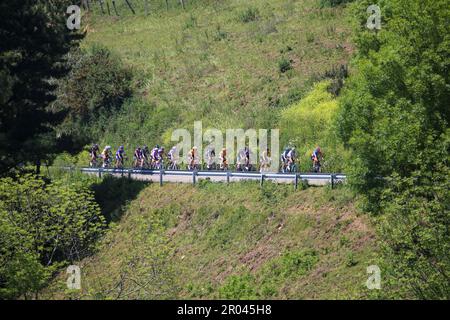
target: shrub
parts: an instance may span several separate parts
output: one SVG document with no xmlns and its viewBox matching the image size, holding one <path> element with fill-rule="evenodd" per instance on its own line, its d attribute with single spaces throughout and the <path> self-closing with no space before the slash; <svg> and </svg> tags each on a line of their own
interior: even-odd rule
<svg viewBox="0 0 450 320">
<path fill-rule="evenodd" d="M 60 182 L 46 184 L 38 177 L 26 175 L 15 179 L 5 178 L 0 180 L 0 242 L 1 246 L 0 265 L 0 298 L 11 298 L 36 293 L 44 285 L 58 264 L 82 259 L 91 253 L 94 248 L 96 239 L 103 235 L 104 219 L 88 188 L 72 185 L 67 185 Z"/>
<path fill-rule="evenodd" d="M 55 104 L 55 108 L 66 113 L 65 121 L 59 128 L 60 132 L 67 134 L 73 134 L 88 137 L 93 133 L 89 130 L 93 121 L 103 114 L 107 115 L 121 107 L 124 100 L 131 95 L 132 87 L 131 83 L 132 75 L 128 68 L 124 66 L 120 59 L 104 47 L 99 46 L 95 46 L 87 50 L 73 53 L 70 57 L 71 72 L 62 82 L 59 90 L 58 99 Z"/>
<path fill-rule="evenodd" d="M 292 69 L 291 61 L 286 58 L 282 57 L 278 62 L 278 66 L 279 72 L 284 73 Z"/>
<path fill-rule="evenodd" d="M 247 273 L 242 275 L 233 275 L 227 278 L 223 286 L 219 288 L 219 295 L 221 299 L 241 299 L 246 300 L 253 299 L 257 299 L 257 294 L 255 290 L 256 287 L 255 278 L 250 274 Z"/>
<path fill-rule="evenodd" d="M 325 155 L 324 170 L 331 171 L 341 171 L 349 156 L 349 152 L 344 150 L 344 146 L 337 141 L 334 130 L 333 122 L 338 110 L 338 105 L 337 101 L 328 91 L 330 81 L 324 81 L 315 85 L 311 92 L 304 97 L 300 102 L 289 107 L 281 112 L 279 128 L 281 136 L 280 145 L 282 147 L 294 144 L 297 148 L 297 154 L 299 155 L 300 169 L 305 171 L 310 170 L 310 155 L 313 149 L 318 145 L 320 145 Z"/>
</svg>

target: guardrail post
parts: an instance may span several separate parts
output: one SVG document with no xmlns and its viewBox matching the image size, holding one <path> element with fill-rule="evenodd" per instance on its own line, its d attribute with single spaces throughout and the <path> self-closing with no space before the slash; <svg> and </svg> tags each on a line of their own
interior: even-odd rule
<svg viewBox="0 0 450 320">
<path fill-rule="evenodd" d="M 132 169 L 128 169 L 128 179 L 131 179 L 131 173 Z"/>
<path fill-rule="evenodd" d="M 330 180 L 331 184 L 331 189 L 334 189 L 335 175 L 333 174 L 331 174 L 331 179 L 330 177 L 331 182 Z"/>
<path fill-rule="evenodd" d="M 160 186 L 163 186 L 163 170 L 161 167 L 160 171 L 160 175 L 159 179 L 160 183 Z"/>
<path fill-rule="evenodd" d="M 197 184 L 196 183 L 196 176 L 197 170 L 195 169 L 192 174 L 193 181 L 193 185 Z"/>
<path fill-rule="evenodd" d="M 228 169 L 227 174 L 226 178 L 227 176 L 227 184 L 231 183 L 230 182 L 230 172 Z"/>
<path fill-rule="evenodd" d="M 102 168 L 99 168 L 98 171 L 98 175 L 100 179 L 102 176 Z"/>
<path fill-rule="evenodd" d="M 298 174 L 295 174 L 294 185 L 294 189 L 297 190 L 298 186 L 298 177 L 299 179 Z"/>
<path fill-rule="evenodd" d="M 263 186 L 264 180 L 264 175 L 265 174 L 261 173 L 260 184 L 261 188 Z"/>
</svg>

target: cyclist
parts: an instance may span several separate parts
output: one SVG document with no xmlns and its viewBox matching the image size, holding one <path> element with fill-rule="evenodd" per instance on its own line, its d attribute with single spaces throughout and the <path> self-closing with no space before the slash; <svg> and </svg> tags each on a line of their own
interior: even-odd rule
<svg viewBox="0 0 450 320">
<path fill-rule="evenodd" d="M 97 154 L 99 151 L 99 145 L 97 144 L 95 144 L 91 147 L 90 152 L 90 167 L 96 167 L 97 165 L 97 158 L 98 158 Z"/>
<path fill-rule="evenodd" d="M 250 162 L 250 156 L 251 152 L 249 148 L 250 147 L 246 147 L 244 148 L 245 158 L 245 168 L 247 171 L 251 171 L 252 167 L 251 163 Z"/>
<path fill-rule="evenodd" d="M 103 150 L 101 154 L 101 159 L 102 157 L 103 161 L 102 167 L 104 168 L 108 168 L 111 162 L 111 146 L 107 145 Z"/>
<path fill-rule="evenodd" d="M 282 168 L 282 172 L 285 173 L 286 171 L 287 166 L 288 162 L 288 155 L 291 150 L 290 146 L 289 148 L 288 146 L 283 152 L 281 155 Z"/>
<path fill-rule="evenodd" d="M 260 161 L 261 163 L 260 168 L 260 172 L 268 171 L 271 161 L 270 155 L 271 156 L 269 148 L 267 148 L 267 149 L 263 151 L 261 157 Z"/>
<path fill-rule="evenodd" d="M 313 163 L 313 171 L 316 172 L 321 172 L 321 159 L 323 159 L 323 155 L 320 147 L 318 146 L 317 146 L 311 155 L 311 159 Z"/>
<path fill-rule="evenodd" d="M 189 163 L 188 168 L 189 170 L 193 170 L 198 169 L 198 164 L 199 162 L 197 148 L 195 145 L 189 152 L 188 157 Z"/>
<path fill-rule="evenodd" d="M 158 158 L 158 152 L 160 148 L 159 144 L 158 146 L 157 144 L 151 151 L 150 155 L 151 159 L 151 167 L 154 168 L 155 168 Z"/>
<path fill-rule="evenodd" d="M 140 167 L 142 168 L 142 160 L 143 156 L 142 154 L 142 150 L 140 146 L 137 146 L 134 152 L 134 166 L 135 168 Z"/>
<path fill-rule="evenodd" d="M 207 165 L 207 169 L 210 170 L 215 169 L 215 150 L 213 147 L 209 147 L 206 151 Z"/>
<path fill-rule="evenodd" d="M 297 157 L 296 152 L 296 148 L 294 147 L 288 152 L 287 157 L 287 167 L 288 172 L 292 172 L 297 170 L 295 170 L 296 166 L 295 164 Z"/>
<path fill-rule="evenodd" d="M 227 158 L 227 153 L 226 148 L 223 148 L 220 153 L 220 169 L 223 170 L 228 170 L 228 164 L 226 156 Z"/>
<path fill-rule="evenodd" d="M 169 165 L 169 169 L 174 170 L 178 170 L 178 162 L 179 158 L 176 145 L 175 147 L 174 145 L 169 151 L 167 157 L 168 157 Z"/>
<path fill-rule="evenodd" d="M 150 153 L 149 149 L 147 145 L 144 145 L 142 149 L 142 162 L 141 167 L 146 168 L 148 168 L 150 163 Z"/>
<path fill-rule="evenodd" d="M 241 171 L 243 170 L 245 165 L 246 165 L 246 150 L 244 149 L 239 150 L 239 151 L 237 155 L 237 165 L 236 169 L 239 171 Z"/>
<path fill-rule="evenodd" d="M 157 152 L 156 167 L 157 169 L 161 169 L 164 168 L 164 163 L 163 165 L 164 159 L 165 150 L 164 147 L 160 147 Z"/>
<path fill-rule="evenodd" d="M 123 168 L 125 155 L 124 148 L 124 146 L 120 146 L 117 151 L 116 154 L 116 168 Z"/>
</svg>

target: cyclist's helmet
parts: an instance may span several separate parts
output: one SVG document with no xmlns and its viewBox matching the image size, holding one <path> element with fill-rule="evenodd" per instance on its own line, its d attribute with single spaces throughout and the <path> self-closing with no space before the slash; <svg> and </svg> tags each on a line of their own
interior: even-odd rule
<svg viewBox="0 0 450 320">
<path fill-rule="evenodd" d="M 124 146 L 122 144 L 119 148 L 119 150 L 124 150 Z"/>
<path fill-rule="evenodd" d="M 157 149 L 161 148 L 160 147 L 158 144 L 154 147 Z"/>
</svg>

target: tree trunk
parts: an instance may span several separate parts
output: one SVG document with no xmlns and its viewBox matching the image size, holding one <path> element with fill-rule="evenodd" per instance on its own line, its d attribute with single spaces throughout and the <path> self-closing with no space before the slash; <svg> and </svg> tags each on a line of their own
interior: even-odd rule
<svg viewBox="0 0 450 320">
<path fill-rule="evenodd" d="M 125 0 L 125 1 L 130 9 L 135 16 L 135 11 L 132 6 L 130 2 L 128 1 L 130 0 Z"/>
<path fill-rule="evenodd" d="M 99 2 L 103 16 L 105 14 L 103 4 L 103 0 L 99 0 L 98 2 Z"/>
<path fill-rule="evenodd" d="M 116 6 L 116 4 L 115 0 L 112 0 L 112 2 L 114 9 L 116 15 L 119 16 Z"/>
</svg>

